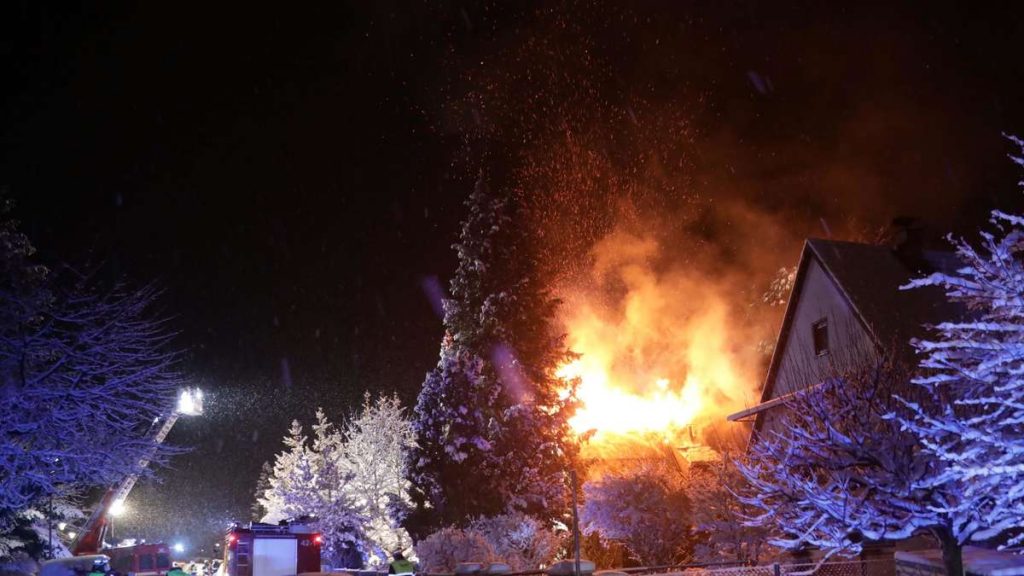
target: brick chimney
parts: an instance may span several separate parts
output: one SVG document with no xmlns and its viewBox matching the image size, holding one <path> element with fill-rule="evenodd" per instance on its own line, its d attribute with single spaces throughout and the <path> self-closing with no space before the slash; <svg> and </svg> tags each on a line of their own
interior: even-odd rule
<svg viewBox="0 0 1024 576">
<path fill-rule="evenodd" d="M 923 221 L 915 217 L 907 216 L 898 216 L 892 220 L 891 227 L 892 249 L 896 256 L 907 266 L 913 270 L 919 272 L 925 269 L 927 265 L 924 255 L 925 227 Z"/>
</svg>

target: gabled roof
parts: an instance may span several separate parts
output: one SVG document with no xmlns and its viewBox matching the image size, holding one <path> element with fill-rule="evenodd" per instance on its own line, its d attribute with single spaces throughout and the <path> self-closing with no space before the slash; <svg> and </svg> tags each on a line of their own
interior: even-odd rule
<svg viewBox="0 0 1024 576">
<path fill-rule="evenodd" d="M 936 271 L 953 272 L 958 264 L 952 252 L 924 251 L 909 257 L 887 247 L 816 239 L 809 239 L 807 245 L 854 310 L 879 346 L 906 349 L 911 338 L 923 336 L 925 332 L 924 325 L 948 320 L 959 312 L 948 300 L 941 288 L 929 287 L 906 290 L 899 289 L 912 280 Z"/>
<path fill-rule="evenodd" d="M 789 335 L 810 261 L 816 260 L 850 307 L 877 347 L 894 351 L 906 361 L 913 362 L 913 351 L 909 343 L 911 339 L 925 335 L 925 326 L 962 315 L 961 309 L 948 301 L 940 288 L 930 287 L 907 290 L 899 290 L 911 280 L 936 271 L 953 272 L 958 264 L 955 255 L 950 252 L 923 251 L 912 256 L 902 254 L 888 247 L 821 239 L 808 239 L 804 246 L 795 280 L 766 379 L 759 405 L 730 416 L 729 420 L 737 420 L 757 413 L 780 402 L 771 401 L 774 384 Z"/>
</svg>

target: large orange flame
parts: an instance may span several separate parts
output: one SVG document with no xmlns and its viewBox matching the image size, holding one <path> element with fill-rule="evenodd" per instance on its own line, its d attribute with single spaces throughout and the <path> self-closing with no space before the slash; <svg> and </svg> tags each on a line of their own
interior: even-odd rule
<svg viewBox="0 0 1024 576">
<path fill-rule="evenodd" d="M 599 243 L 594 249 L 595 265 L 583 288 L 564 291 L 563 320 L 567 328 L 569 347 L 581 356 L 560 368 L 559 376 L 578 379 L 577 396 L 581 404 L 570 424 L 577 433 L 588 436 L 592 446 L 621 441 L 624 436 L 650 441 L 652 435 L 666 443 L 677 442 L 684 431 L 698 438 L 703 427 L 723 420 L 726 414 L 743 406 L 751 398 L 757 361 L 755 346 L 735 326 L 731 311 L 721 293 L 724 288 L 701 278 L 692 268 L 655 271 L 652 262 L 659 252 L 656 242 L 624 234 L 616 234 Z"/>
<path fill-rule="evenodd" d="M 633 433 L 657 433 L 681 430 L 690 425 L 701 410 L 700 384 L 692 377 L 688 378 L 681 391 L 670 389 L 670 380 L 658 378 L 654 391 L 642 392 L 621 388 L 610 383 L 608 373 L 602 368 L 580 359 L 560 368 L 558 375 L 565 378 L 580 378 L 577 394 L 583 405 L 569 423 L 579 435 L 593 431 L 597 435 L 615 434 L 626 435 Z"/>
</svg>

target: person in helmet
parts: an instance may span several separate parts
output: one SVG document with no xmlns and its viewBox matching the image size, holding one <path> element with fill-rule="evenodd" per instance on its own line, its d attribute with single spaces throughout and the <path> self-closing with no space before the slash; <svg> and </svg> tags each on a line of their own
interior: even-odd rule
<svg viewBox="0 0 1024 576">
<path fill-rule="evenodd" d="M 410 561 L 406 559 L 401 551 L 395 551 L 392 555 L 394 560 L 390 563 L 388 573 L 390 574 L 404 576 L 410 576 L 414 574 L 414 564 Z"/>
</svg>

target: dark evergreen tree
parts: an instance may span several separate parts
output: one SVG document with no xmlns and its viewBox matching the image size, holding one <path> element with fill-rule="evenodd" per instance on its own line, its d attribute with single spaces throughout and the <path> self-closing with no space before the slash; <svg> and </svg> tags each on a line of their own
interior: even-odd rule
<svg viewBox="0 0 1024 576">
<path fill-rule="evenodd" d="M 509 198 L 491 192 L 481 178 L 466 203 L 468 210 L 455 248 L 460 262 L 451 283 L 451 298 L 445 302 L 445 334 L 437 367 L 427 375 L 415 411 L 416 446 L 409 455 L 408 468 L 413 509 L 404 521 L 415 538 L 420 539 L 441 526 L 464 524 L 477 517 L 518 510 L 544 520 L 563 519 L 567 506 L 566 472 L 576 465 L 578 446 L 567 422 L 574 407 L 574 395 L 565 393 L 568 384 L 554 375 L 558 367 L 572 357 L 553 321 L 557 303 L 538 276 L 525 226 L 518 225 L 515 207 Z"/>
</svg>

